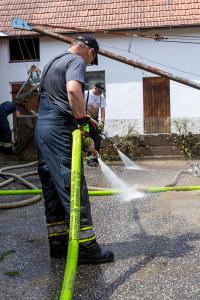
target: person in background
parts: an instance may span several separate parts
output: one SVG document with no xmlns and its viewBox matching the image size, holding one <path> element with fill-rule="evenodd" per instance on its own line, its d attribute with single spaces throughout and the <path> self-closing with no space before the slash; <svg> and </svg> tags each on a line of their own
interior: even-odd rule
<svg viewBox="0 0 200 300">
<path fill-rule="evenodd" d="M 13 154 L 14 152 L 14 144 L 12 140 L 12 133 L 8 119 L 8 116 L 16 112 L 16 116 L 18 116 L 21 114 L 27 114 L 33 113 L 26 109 L 24 105 L 16 103 L 10 101 L 6 101 L 0 104 L 0 152 L 4 153 L 5 154 Z"/>
<path fill-rule="evenodd" d="M 105 88 L 104 83 L 100 82 L 96 82 L 92 89 L 90 90 L 85 91 L 84 98 L 85 104 L 86 114 L 93 119 L 96 125 L 97 126 L 91 126 L 90 131 L 90 136 L 93 140 L 94 142 L 95 148 L 99 154 L 102 139 L 101 134 L 104 128 L 105 122 L 105 114 L 106 100 L 103 94 L 104 91 L 105 93 Z M 91 152 L 87 151 L 87 164 L 92 167 L 96 167 L 99 163 L 97 157 L 93 157 Z"/>
<path fill-rule="evenodd" d="M 78 128 L 82 131 L 83 144 L 84 148 L 88 148 L 95 156 L 97 152 L 94 147 L 94 141 L 90 138 L 89 125 L 92 122 L 86 114 L 84 103 L 84 96 L 85 74 L 87 65 L 98 64 L 97 57 L 99 46 L 95 38 L 89 35 L 79 35 L 73 42 L 68 50 L 52 59 L 45 67 L 42 73 L 40 91 L 40 101 L 35 134 L 36 145 L 38 152 L 38 171 L 42 185 L 43 194 L 45 201 L 45 210 L 50 250 L 50 256 L 53 258 L 59 258 L 66 255 L 67 251 L 69 225 L 70 219 L 70 201 L 71 179 L 72 141 L 72 132 Z M 110 262 L 114 260 L 114 255 L 112 251 L 103 249 L 97 242 L 92 220 L 91 210 L 86 182 L 82 163 L 81 167 L 80 216 L 79 251 L 78 264 L 84 264 L 91 263 L 93 264 Z"/>
</svg>

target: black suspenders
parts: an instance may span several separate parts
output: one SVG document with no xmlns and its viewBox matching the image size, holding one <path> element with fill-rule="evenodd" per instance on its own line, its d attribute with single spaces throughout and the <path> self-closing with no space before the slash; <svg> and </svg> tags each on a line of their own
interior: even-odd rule
<svg viewBox="0 0 200 300">
<path fill-rule="evenodd" d="M 45 71 L 44 69 L 44 73 L 42 75 L 40 85 L 39 96 L 42 91 L 43 91 L 42 86 L 43 81 L 45 78 L 47 74 L 47 73 L 54 62 L 58 59 L 66 55 L 68 55 L 68 53 L 65 53 L 60 55 L 56 57 L 55 57 L 50 61 L 48 66 L 47 66 Z M 68 65 L 74 60 L 76 59 L 74 58 L 72 59 L 68 62 Z"/>
<path fill-rule="evenodd" d="M 87 116 L 88 107 L 89 93 L 89 89 L 87 92 L 86 106 L 86 114 Z"/>
</svg>

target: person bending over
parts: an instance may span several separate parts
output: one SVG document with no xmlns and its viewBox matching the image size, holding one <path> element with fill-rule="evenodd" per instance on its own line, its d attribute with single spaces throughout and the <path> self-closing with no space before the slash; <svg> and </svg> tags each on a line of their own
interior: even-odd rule
<svg viewBox="0 0 200 300">
<path fill-rule="evenodd" d="M 102 132 L 104 128 L 105 120 L 105 114 L 106 100 L 103 94 L 104 91 L 105 93 L 105 88 L 104 83 L 100 82 L 96 82 L 92 89 L 90 90 L 85 91 L 84 97 L 85 103 L 86 114 L 88 115 L 94 120 L 95 126 L 91 126 L 90 131 L 90 136 L 94 141 L 94 146 L 98 153 L 100 152 L 101 140 L 102 140 L 101 135 Z M 99 164 L 98 159 L 97 157 L 93 157 L 91 152 L 89 150 L 87 153 L 87 164 L 90 166 L 94 167 L 98 165 Z"/>
</svg>

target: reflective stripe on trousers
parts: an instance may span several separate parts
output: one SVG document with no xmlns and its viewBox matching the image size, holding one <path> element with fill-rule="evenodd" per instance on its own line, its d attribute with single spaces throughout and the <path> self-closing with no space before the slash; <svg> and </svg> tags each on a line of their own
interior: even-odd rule
<svg viewBox="0 0 200 300">
<path fill-rule="evenodd" d="M 61 221 L 63 222 L 58 222 L 47 224 L 48 234 L 48 238 L 63 236 L 66 236 L 68 239 L 69 230 L 65 221 Z M 88 227 L 84 227 L 80 228 L 79 244 L 80 243 L 84 243 L 92 241 L 96 239 L 95 233 L 93 227 L 94 226 L 86 226 Z"/>
<path fill-rule="evenodd" d="M 0 147 L 8 148 L 12 147 L 11 148 L 13 147 L 13 143 L 11 142 L 6 143 L 2 142 L 0 142 Z"/>
</svg>

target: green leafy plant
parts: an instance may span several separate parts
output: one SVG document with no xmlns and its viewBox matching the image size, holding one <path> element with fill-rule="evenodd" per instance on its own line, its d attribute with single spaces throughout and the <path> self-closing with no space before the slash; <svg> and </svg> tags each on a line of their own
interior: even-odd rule
<svg viewBox="0 0 200 300">
<path fill-rule="evenodd" d="M 173 135 L 173 139 L 175 144 L 180 150 L 183 155 L 188 158 L 190 158 L 196 153 L 197 153 L 200 148 L 200 145 L 199 140 L 190 130 L 190 129 L 193 125 L 194 124 L 190 121 L 186 119 L 181 119 L 183 120 L 176 120 L 174 121 L 174 125 L 176 129 L 177 132 L 178 133 Z"/>
<path fill-rule="evenodd" d="M 18 277 L 19 276 L 19 272 L 17 271 L 7 271 L 3 274 L 7 276 L 13 277 L 17 276 Z"/>
<path fill-rule="evenodd" d="M 6 251 L 0 254 L 0 261 L 1 261 L 6 257 L 13 253 L 15 253 L 15 250 L 9 250 L 7 251 Z"/>
</svg>

